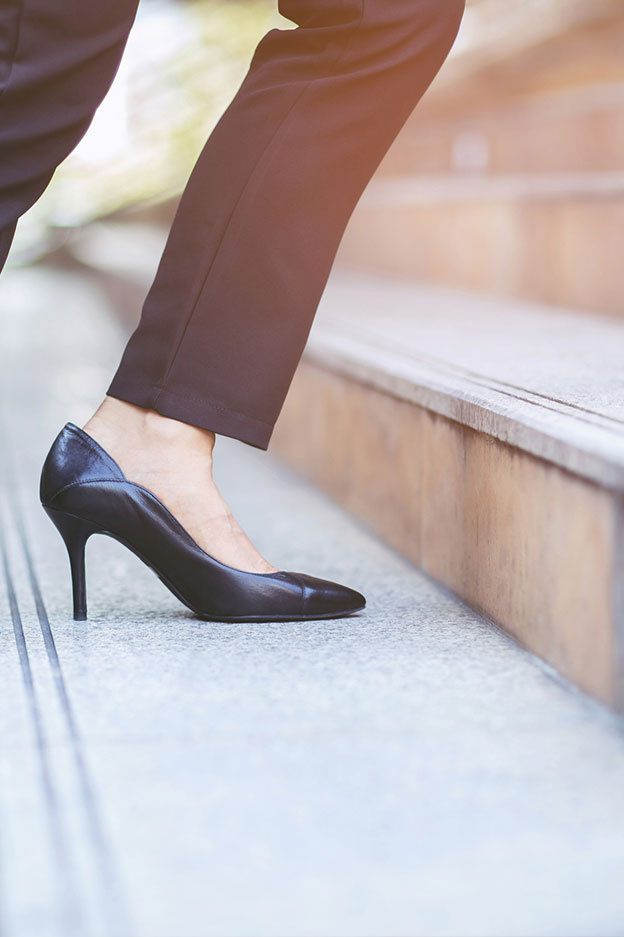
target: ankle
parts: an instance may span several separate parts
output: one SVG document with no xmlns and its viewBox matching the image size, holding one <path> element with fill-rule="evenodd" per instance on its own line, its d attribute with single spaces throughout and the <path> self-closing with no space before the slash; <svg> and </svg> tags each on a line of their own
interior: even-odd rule
<svg viewBox="0 0 624 937">
<path fill-rule="evenodd" d="M 154 410 L 144 410 L 140 417 L 140 432 L 146 437 L 164 445 L 170 445 L 176 447 L 203 450 L 208 448 L 211 453 L 215 443 L 215 433 L 185 422 L 166 417 Z"/>
<path fill-rule="evenodd" d="M 215 441 L 214 432 L 164 416 L 154 410 L 143 408 L 119 399 L 107 396 L 83 428 L 86 432 L 95 431 L 97 440 L 101 442 L 104 435 L 109 442 L 126 439 L 131 441 L 133 448 L 144 446 L 150 448 L 177 449 L 201 453 L 203 457 L 211 459 Z"/>
</svg>

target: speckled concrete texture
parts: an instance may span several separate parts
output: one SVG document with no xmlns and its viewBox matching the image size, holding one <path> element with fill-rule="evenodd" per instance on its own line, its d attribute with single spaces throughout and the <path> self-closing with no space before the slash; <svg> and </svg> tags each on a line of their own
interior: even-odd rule
<svg viewBox="0 0 624 937">
<path fill-rule="evenodd" d="M 38 504 L 36 484 L 42 458 L 64 421 L 83 422 L 102 396 L 123 344 L 123 331 L 91 283 L 62 271 L 9 270 L 0 284 L 3 522 L 8 574 L 3 580 L 0 640 L 0 932 L 6 937 L 207 937 L 214 935 L 616 935 L 624 933 L 624 740 L 621 722 L 552 675 L 546 668 L 380 543 L 328 499 L 297 479 L 268 453 L 220 437 L 216 446 L 217 480 L 246 531 L 275 565 L 342 580 L 367 594 L 367 609 L 350 619 L 305 623 L 225 625 L 196 620 L 139 561 L 113 541 L 94 537 L 88 546 L 89 622 L 71 621 L 68 567 L 61 541 Z"/>
</svg>

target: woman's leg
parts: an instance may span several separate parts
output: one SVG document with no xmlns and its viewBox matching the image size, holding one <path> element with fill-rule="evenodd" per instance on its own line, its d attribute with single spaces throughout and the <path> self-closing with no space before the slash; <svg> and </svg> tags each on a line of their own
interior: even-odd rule
<svg viewBox="0 0 624 937">
<path fill-rule="evenodd" d="M 0 6 L 0 271 L 7 257 L 19 217 L 34 204 L 47 186 L 57 166 L 73 149 L 85 133 L 116 72 L 136 11 L 138 0 L 109 0 L 105 3 L 93 3 L 77 0 L 4 0 Z"/>
<path fill-rule="evenodd" d="M 183 195 L 154 281 L 145 302 L 140 322 L 128 345 L 107 394 L 165 415 L 265 449 L 302 352 L 341 237 L 357 200 L 391 143 L 442 64 L 454 40 L 465 0 L 279 0 L 279 10 L 298 25 L 297 29 L 271 29 L 258 44 L 246 78 L 205 145 Z"/>
<path fill-rule="evenodd" d="M 211 470 L 215 433 L 229 435 L 265 450 L 304 346 L 345 226 L 362 191 L 393 140 L 446 57 L 458 29 L 465 0 L 279 0 L 279 10 L 298 25 L 296 29 L 271 29 L 258 45 L 245 80 L 206 143 L 183 195 L 157 273 L 144 305 L 140 323 L 129 342 L 102 406 L 85 428 L 119 461 L 127 476 L 156 492 L 205 550 L 232 566 L 261 572 L 275 570 L 258 553 L 238 525 L 212 481 Z"/>
</svg>

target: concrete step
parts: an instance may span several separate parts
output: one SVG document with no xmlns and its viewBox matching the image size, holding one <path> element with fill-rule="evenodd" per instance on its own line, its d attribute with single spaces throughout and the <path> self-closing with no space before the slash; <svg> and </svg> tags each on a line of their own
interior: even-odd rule
<svg viewBox="0 0 624 937">
<path fill-rule="evenodd" d="M 349 221 L 337 257 L 337 263 L 422 279 L 444 285 L 552 303 L 615 316 L 624 316 L 624 282 L 622 278 L 622 232 L 624 228 L 624 172 L 567 174 L 527 174 L 477 178 L 450 175 L 372 179 Z"/>
<path fill-rule="evenodd" d="M 388 151 L 378 169 L 378 175 L 408 175 L 425 172 L 507 173 L 617 171 L 624 165 L 624 81 L 524 96 L 519 99 L 512 97 L 487 103 L 474 102 L 472 110 L 464 107 L 457 112 L 437 117 L 419 107 Z"/>
<path fill-rule="evenodd" d="M 624 702 L 624 323 L 572 312 L 398 282 L 389 278 L 359 275 L 334 269 L 271 444 L 281 457 L 351 510 L 402 553 L 586 691 L 622 710 Z"/>
<path fill-rule="evenodd" d="M 0 579 L 0 782 L 2 933 L 5 937 L 231 937 L 246 934 L 286 937 L 402 934 L 424 937 L 572 934 L 613 937 L 624 918 L 621 846 L 624 833 L 624 753 L 621 722 L 574 689 L 409 564 L 268 454 L 221 436 L 216 448 L 217 481 L 245 529 L 267 557 L 281 566 L 331 576 L 364 588 L 368 608 L 349 620 L 236 625 L 197 621 L 135 556 L 111 539 L 93 537 L 86 548 L 91 620 L 77 624 L 70 617 L 69 570 L 62 543 L 37 502 L 38 473 L 48 445 L 66 419 L 81 423 L 100 400 L 127 336 L 98 280 L 77 272 L 42 268 L 6 271 L 0 280 L 1 536 L 5 562 Z"/>
</svg>

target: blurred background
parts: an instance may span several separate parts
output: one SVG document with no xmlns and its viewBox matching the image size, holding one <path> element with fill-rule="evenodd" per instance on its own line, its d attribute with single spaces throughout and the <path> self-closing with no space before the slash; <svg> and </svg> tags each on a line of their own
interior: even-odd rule
<svg viewBox="0 0 624 937">
<path fill-rule="evenodd" d="M 604 196 L 620 190 L 624 148 L 623 40 L 619 0 L 469 0 L 459 37 L 439 76 L 391 148 L 377 175 L 393 181 L 408 180 L 411 188 L 401 208 L 392 197 L 372 213 L 358 212 L 338 258 L 349 263 L 481 290 L 511 293 L 619 315 L 622 311 L 619 284 L 619 240 L 612 227 L 620 222 Z M 11 263 L 29 261 L 71 239 L 76 230 L 99 218 L 141 213 L 160 205 L 160 221 L 167 223 L 203 143 L 242 80 L 256 43 L 270 27 L 293 28 L 270 0 L 143 0 L 119 72 L 87 135 L 59 169 L 44 196 L 21 221 Z"/>
</svg>

